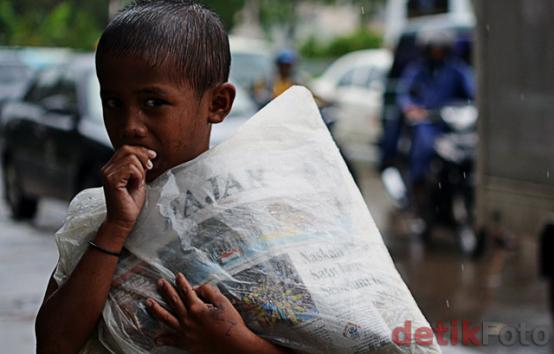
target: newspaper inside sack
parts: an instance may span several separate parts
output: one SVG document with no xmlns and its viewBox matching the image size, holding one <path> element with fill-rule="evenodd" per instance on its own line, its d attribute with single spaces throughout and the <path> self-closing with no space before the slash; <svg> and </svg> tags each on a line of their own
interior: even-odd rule
<svg viewBox="0 0 554 354">
<path fill-rule="evenodd" d="M 435 341 L 426 346 L 417 345 L 397 346 L 391 339 L 392 330 L 410 320 L 413 328 L 429 326 L 395 268 L 373 220 L 328 131 L 309 92 L 301 87 L 293 87 L 268 105 L 245 124 L 235 136 L 198 157 L 167 172 L 149 185 L 146 204 L 134 230 L 126 244 L 127 253 L 120 261 L 97 337 L 113 353 L 181 353 L 176 348 L 157 348 L 153 339 L 165 329 L 147 313 L 144 304 L 146 298 L 153 297 L 162 301 L 155 288 L 156 280 L 162 277 L 173 281 L 175 272 L 183 272 L 193 286 L 209 282 L 216 284 L 238 309 L 247 324 L 253 331 L 267 339 L 301 352 L 322 353 L 441 353 Z M 54 277 L 61 284 L 73 269 L 104 218 L 105 210 L 102 189 L 84 191 L 72 201 L 66 223 L 56 236 L 61 259 Z"/>
</svg>

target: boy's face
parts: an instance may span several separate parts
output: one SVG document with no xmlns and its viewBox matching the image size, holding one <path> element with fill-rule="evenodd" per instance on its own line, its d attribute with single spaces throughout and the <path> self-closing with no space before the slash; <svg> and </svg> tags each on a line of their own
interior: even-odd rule
<svg viewBox="0 0 554 354">
<path fill-rule="evenodd" d="M 170 168 L 194 158 L 208 149 L 211 123 L 217 123 L 223 120 L 231 107 L 234 96 L 234 87 L 228 108 L 217 107 L 217 102 L 221 103 L 221 99 L 214 98 L 214 94 L 209 90 L 200 97 L 187 84 L 179 84 L 177 78 L 172 77 L 171 65 L 152 66 L 140 58 L 131 56 L 115 56 L 104 54 L 98 64 L 97 71 L 101 89 L 104 121 L 110 140 L 116 150 L 124 145 L 141 146 L 155 151 L 157 155 L 153 161 L 153 168 L 147 172 L 146 180 L 151 181 Z"/>
</svg>

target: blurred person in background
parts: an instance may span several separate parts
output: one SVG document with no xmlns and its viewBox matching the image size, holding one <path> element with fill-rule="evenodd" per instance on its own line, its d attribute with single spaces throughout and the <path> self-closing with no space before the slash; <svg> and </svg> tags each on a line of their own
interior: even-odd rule
<svg viewBox="0 0 554 354">
<path fill-rule="evenodd" d="M 275 60 L 277 72 L 273 80 L 272 87 L 272 97 L 274 98 L 280 95 L 292 86 L 296 84 L 294 77 L 295 67 L 297 60 L 297 55 L 293 50 L 285 49 L 279 52 Z"/>
<path fill-rule="evenodd" d="M 259 80 L 253 84 L 253 96 L 256 102 L 262 107 L 270 101 L 283 93 L 292 86 L 300 83 L 296 76 L 296 66 L 298 59 L 298 57 L 295 51 L 291 49 L 283 49 L 278 52 L 275 58 L 275 72 L 269 83 L 264 79 Z"/>
<path fill-rule="evenodd" d="M 437 137 L 443 133 L 443 126 L 439 123 L 428 121 L 430 112 L 438 110 L 447 105 L 459 102 L 467 102 L 474 100 L 474 81 L 472 69 L 460 59 L 452 55 L 455 36 L 447 31 L 428 31 L 422 33 L 417 39 L 422 55 L 420 60 L 408 66 L 401 77 L 397 99 L 397 103 L 401 110 L 406 123 L 410 126 L 411 149 L 409 159 L 409 178 L 411 186 L 414 190 L 412 194 L 417 194 L 418 187 L 422 184 L 434 152 L 434 144 Z M 391 145 L 396 146 L 396 141 Z"/>
</svg>

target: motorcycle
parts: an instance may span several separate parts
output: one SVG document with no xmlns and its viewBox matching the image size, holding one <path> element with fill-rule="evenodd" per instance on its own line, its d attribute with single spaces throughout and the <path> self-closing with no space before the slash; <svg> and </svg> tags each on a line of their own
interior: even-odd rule
<svg viewBox="0 0 554 354">
<path fill-rule="evenodd" d="M 476 158 L 478 140 L 476 126 L 478 115 L 477 108 L 469 103 L 459 105 L 449 105 L 437 110 L 430 111 L 426 120 L 427 124 L 431 122 L 440 124 L 444 131 L 435 141 L 433 147 L 434 152 L 430 167 L 424 178 L 423 190 L 418 194 L 424 198 L 415 204 L 414 198 L 413 187 L 406 183 L 406 173 L 401 164 L 386 168 L 382 171 L 381 178 L 388 193 L 399 208 L 415 207 L 415 211 L 422 223 L 418 230 L 425 242 L 431 243 L 432 230 L 439 225 L 445 226 L 454 231 L 457 237 L 458 244 L 462 251 L 467 254 L 472 253 L 477 245 L 477 239 L 473 229 L 474 218 L 473 213 L 475 202 L 474 198 L 475 182 L 474 166 Z M 409 148 L 404 148 L 403 159 L 407 162 Z"/>
</svg>

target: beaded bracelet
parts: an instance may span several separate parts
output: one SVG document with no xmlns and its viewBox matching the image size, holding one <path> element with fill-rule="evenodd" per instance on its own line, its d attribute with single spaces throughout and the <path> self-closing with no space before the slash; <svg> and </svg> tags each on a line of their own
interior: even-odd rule
<svg viewBox="0 0 554 354">
<path fill-rule="evenodd" d="M 121 253 L 111 251 L 97 245 L 91 241 L 89 241 L 89 246 L 90 246 L 96 250 L 101 252 L 112 256 L 119 257 L 121 256 Z"/>
</svg>

